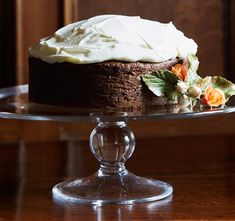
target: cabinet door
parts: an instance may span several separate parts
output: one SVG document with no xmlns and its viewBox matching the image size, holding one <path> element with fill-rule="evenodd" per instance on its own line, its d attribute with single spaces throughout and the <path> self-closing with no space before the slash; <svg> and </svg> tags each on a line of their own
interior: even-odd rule
<svg viewBox="0 0 235 221">
<path fill-rule="evenodd" d="M 193 38 L 198 44 L 198 55 L 200 62 L 200 69 L 199 71 L 202 76 L 211 74 L 222 75 L 234 81 L 235 83 L 235 1 L 229 0 L 165 0 L 163 1 L 157 0 L 51 0 L 0 0 L 0 27 L 4 34 L 0 35 L 0 87 L 15 84 L 20 84 L 27 83 L 27 66 L 28 50 L 29 46 L 37 43 L 39 39 L 47 36 L 53 33 L 60 27 L 71 22 L 87 18 L 101 14 L 112 14 L 139 15 L 144 18 L 168 22 L 172 21 L 178 29 L 182 30 L 186 36 Z M 167 136 L 205 134 L 228 134 L 235 133 L 234 114 L 224 116 L 187 120 L 151 122 L 142 122 L 130 123 L 137 136 Z M 1 129 L 0 140 L 13 138 L 18 139 L 22 138 L 30 140 L 41 139 L 39 140 L 67 138 L 71 133 L 73 137 L 79 132 L 78 137 L 82 138 L 87 137 L 93 125 L 84 124 L 80 125 L 70 124 L 62 125 L 63 130 L 59 124 L 43 124 L 43 133 L 39 136 L 33 135 L 33 132 L 28 135 L 27 131 L 40 131 L 40 127 L 38 123 L 16 122 L 11 123 L 7 120 L 4 121 L 0 120 Z M 50 131 L 56 131 L 52 135 Z"/>
</svg>

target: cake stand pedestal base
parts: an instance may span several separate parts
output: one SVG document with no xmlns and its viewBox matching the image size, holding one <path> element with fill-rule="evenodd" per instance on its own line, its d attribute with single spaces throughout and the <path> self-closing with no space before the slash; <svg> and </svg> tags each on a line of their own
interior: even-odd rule
<svg viewBox="0 0 235 221">
<path fill-rule="evenodd" d="M 102 118 L 96 117 L 98 125 L 92 132 L 90 136 L 90 150 L 100 163 L 100 167 L 97 173 L 86 178 L 65 181 L 56 185 L 53 189 L 53 195 L 56 200 L 76 203 L 95 204 L 99 205 L 104 204 L 128 204 L 148 202 L 159 200 L 171 195 L 174 189 L 168 184 L 161 181 L 139 177 L 127 171 L 125 164 L 126 160 L 130 158 L 135 148 L 135 139 L 133 134 L 127 125 L 125 120 L 113 121 L 103 121 Z"/>
<path fill-rule="evenodd" d="M 136 176 L 133 174 L 126 171 L 125 174 L 116 175 L 112 175 L 108 176 L 100 174 L 100 170 L 99 172 L 87 178 L 77 179 L 69 181 L 65 181 L 56 185 L 53 189 L 53 193 L 57 200 L 61 201 L 65 201 L 74 203 L 91 204 L 129 204 L 138 203 L 149 202 L 162 199 L 172 194 L 173 189 L 170 185 L 158 180 L 148 179 Z"/>
</svg>

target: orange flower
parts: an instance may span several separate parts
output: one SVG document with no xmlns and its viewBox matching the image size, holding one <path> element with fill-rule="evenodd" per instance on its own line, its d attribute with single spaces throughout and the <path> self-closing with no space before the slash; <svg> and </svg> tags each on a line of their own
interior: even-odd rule
<svg viewBox="0 0 235 221">
<path fill-rule="evenodd" d="M 186 65 L 182 64 L 177 64 L 171 68 L 171 71 L 177 75 L 181 80 L 185 81 L 188 77 L 188 67 Z"/>
<path fill-rule="evenodd" d="M 211 107 L 217 107 L 221 105 L 224 105 L 226 101 L 224 93 L 220 89 L 214 88 L 210 87 L 212 86 L 207 86 L 207 87 L 204 93 L 203 94 L 201 99 L 203 103 Z"/>
</svg>

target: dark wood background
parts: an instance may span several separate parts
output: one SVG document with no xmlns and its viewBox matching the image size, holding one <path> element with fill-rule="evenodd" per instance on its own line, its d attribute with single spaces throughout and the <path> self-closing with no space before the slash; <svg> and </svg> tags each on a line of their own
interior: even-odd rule
<svg viewBox="0 0 235 221">
<path fill-rule="evenodd" d="M 28 66 L 27 62 L 29 46 L 37 43 L 40 39 L 53 33 L 60 27 L 68 23 L 100 14 L 112 14 L 139 15 L 144 18 L 168 22 L 173 21 L 177 28 L 181 30 L 189 37 L 193 38 L 199 44 L 198 55 L 200 62 L 200 69 L 199 71 L 201 75 L 223 75 L 235 82 L 235 1 L 231 0 L 166 0 L 162 1 L 154 0 L 65 0 L 0 0 L 0 7 L 0 87 L 19 84 L 27 83 Z M 1 120 L 0 123 L 4 129 L 0 129 L 0 139 L 16 139 L 29 137 L 26 139 L 59 139 L 66 136 L 71 133 L 75 135 L 78 129 L 84 137 L 93 125 L 65 125 L 54 123 L 41 123 Z M 155 123 L 148 122 L 140 125 L 134 122 L 133 127 L 141 136 L 159 133 L 165 135 L 162 131 L 166 131 L 168 135 L 185 135 L 198 133 L 199 129 L 203 134 L 208 132 L 203 129 L 204 119 L 199 119 L 194 121 L 194 128 L 191 127 L 191 121 L 187 120 Z M 221 125 L 228 125 L 223 129 L 223 133 L 231 133 L 235 132 L 235 126 L 233 126 L 234 116 L 230 115 L 229 117 L 209 118 L 206 120 L 207 124 L 213 126 L 212 133 L 221 133 Z M 144 126 L 146 133 L 142 133 Z"/>
<path fill-rule="evenodd" d="M 15 37 L 16 39 L 15 18 L 15 5 L 13 1 L 0 1 L 0 55 L 0 87 L 7 86 L 11 85 L 16 83 L 16 58 L 15 54 L 16 46 Z"/>
<path fill-rule="evenodd" d="M 234 64 L 234 28 L 235 24 L 234 19 L 234 1 L 230 0 L 167 0 L 163 1 L 151 0 L 85 0 L 87 1 L 79 0 L 39 0 L 2 0 L 0 3 L 0 26 L 1 30 L 0 41 L 1 54 L 0 55 L 0 86 L 7 86 L 10 84 L 18 84 L 27 83 L 27 56 L 29 46 L 37 43 L 42 38 L 50 35 L 56 31 L 59 27 L 77 20 L 85 19 L 100 14 L 112 14 L 139 15 L 144 18 L 168 22 L 173 21 L 177 28 L 183 31 L 189 37 L 193 38 L 198 44 L 198 56 L 201 63 L 199 71 L 201 75 L 216 74 L 225 75 L 233 80 Z"/>
<path fill-rule="evenodd" d="M 68 176 L 88 176 L 97 169 L 97 163 L 89 151 L 87 139 L 95 124 L 89 123 L 65 123 L 24 121 L 0 119 L 0 220 L 105 220 L 234 220 L 235 214 L 235 157 L 234 145 L 235 125 L 235 114 L 230 114 L 212 117 L 148 122 L 130 122 L 129 126 L 132 128 L 137 138 L 137 147 L 134 155 L 128 163 L 128 169 L 138 175 L 161 179 L 172 184 L 174 188 L 174 196 L 166 203 L 140 204 L 132 206 L 109 206 L 101 207 L 77 206 L 73 207 L 57 205 L 51 200 L 51 187 Z M 159 20 L 165 22 L 173 21 L 186 35 L 195 39 L 199 46 L 198 55 L 201 63 L 200 74 L 221 74 L 235 81 L 235 0 L 229 0 L 0 0 L 0 87 L 19 84 L 27 83 L 27 52 L 30 45 L 37 43 L 39 39 L 54 33 L 58 28 L 73 21 L 90 17 L 98 14 L 111 13 L 133 15 L 140 15 L 145 18 Z"/>
</svg>

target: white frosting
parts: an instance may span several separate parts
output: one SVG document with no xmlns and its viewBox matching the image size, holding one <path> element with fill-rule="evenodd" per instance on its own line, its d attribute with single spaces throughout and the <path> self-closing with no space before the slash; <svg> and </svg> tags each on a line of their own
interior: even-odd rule
<svg viewBox="0 0 235 221">
<path fill-rule="evenodd" d="M 42 39 L 37 46 L 30 48 L 30 56 L 39 58 L 49 63 L 62 62 L 67 62 L 79 64 L 100 62 L 110 60 L 115 60 L 133 62 L 137 61 L 154 62 L 159 62 L 178 57 L 187 57 L 188 54 L 196 54 L 197 50 L 197 44 L 191 39 L 184 36 L 183 32 L 177 30 L 172 23 L 165 24 L 155 21 L 148 20 L 135 17 L 116 15 L 102 15 L 68 25 L 56 31 L 54 35 L 50 37 Z"/>
</svg>

